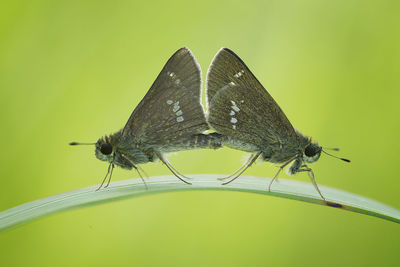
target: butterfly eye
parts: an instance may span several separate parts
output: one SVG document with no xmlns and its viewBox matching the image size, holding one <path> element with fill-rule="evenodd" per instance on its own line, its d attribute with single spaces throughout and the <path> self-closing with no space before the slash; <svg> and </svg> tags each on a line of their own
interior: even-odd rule
<svg viewBox="0 0 400 267">
<path fill-rule="evenodd" d="M 100 152 L 104 155 L 110 155 L 112 152 L 112 145 L 108 143 L 103 143 L 105 144 L 102 144 L 100 148 Z"/>
<path fill-rule="evenodd" d="M 311 145 L 310 145 L 306 147 L 304 153 L 307 157 L 312 157 L 316 155 L 318 151 Z"/>
</svg>

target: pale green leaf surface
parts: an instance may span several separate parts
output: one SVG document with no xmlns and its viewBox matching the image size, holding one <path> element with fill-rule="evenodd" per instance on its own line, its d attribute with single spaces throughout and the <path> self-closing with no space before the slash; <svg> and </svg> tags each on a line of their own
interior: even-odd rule
<svg viewBox="0 0 400 267">
<path fill-rule="evenodd" d="M 262 194 L 298 200 L 316 204 L 332 206 L 346 210 L 378 217 L 384 219 L 398 223 L 400 223 L 400 210 L 391 207 L 371 199 L 337 189 L 324 186 L 319 186 L 327 201 L 322 200 L 311 184 L 297 181 L 280 179 L 272 185 L 271 192 L 265 190 L 272 178 L 263 178 L 244 176 L 227 185 L 222 185 L 216 178 L 222 176 L 214 175 L 193 175 L 192 185 L 187 185 L 180 181 L 175 176 L 151 177 L 146 179 L 148 190 L 140 179 L 134 179 L 112 182 L 108 188 L 95 191 L 97 186 L 89 187 L 55 195 L 20 205 L 4 211 L 0 213 L 0 231 L 25 223 L 38 218 L 69 209 L 76 209 L 82 207 L 128 198 L 159 193 L 177 191 L 202 190 L 219 190 L 238 191 Z"/>
</svg>

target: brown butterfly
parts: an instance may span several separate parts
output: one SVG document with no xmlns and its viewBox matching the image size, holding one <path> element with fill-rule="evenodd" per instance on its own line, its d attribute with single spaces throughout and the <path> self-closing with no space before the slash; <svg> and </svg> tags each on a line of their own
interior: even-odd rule
<svg viewBox="0 0 400 267">
<path fill-rule="evenodd" d="M 125 169 L 136 169 L 143 180 L 138 164 L 153 162 L 159 159 L 167 166 L 174 175 L 185 183 L 190 184 L 183 178 L 187 178 L 175 169 L 164 156 L 165 153 L 198 148 L 217 148 L 221 146 L 217 134 L 202 134 L 209 129 L 201 102 L 201 90 L 202 84 L 200 67 L 194 56 L 188 48 L 184 47 L 175 52 L 168 61 L 145 96 L 134 110 L 124 128 L 113 134 L 102 137 L 95 143 L 95 154 L 98 159 L 109 162 L 108 172 L 98 189 L 102 187 L 108 175 L 108 187 L 115 164 Z M 72 142 L 71 145 L 85 144 Z"/>
<path fill-rule="evenodd" d="M 308 167 L 306 163 L 312 163 L 318 160 L 322 152 L 326 153 L 318 143 L 303 135 L 297 130 L 292 125 L 278 105 L 240 58 L 233 52 L 226 48 L 222 48 L 213 59 L 208 71 L 206 85 L 206 93 L 208 110 L 207 119 L 209 124 L 215 131 L 223 136 L 220 140 L 222 145 L 253 153 L 244 165 L 231 175 L 222 179 L 234 177 L 223 184 L 228 184 L 238 177 L 260 157 L 264 161 L 281 164 L 280 168 L 268 186 L 269 192 L 272 183 L 277 177 L 281 170 L 291 163 L 287 173 L 293 174 L 300 172 L 307 172 L 320 196 L 324 199 L 316 183 L 312 169 Z M 345 161 L 351 162 L 347 159 L 339 158 Z"/>
</svg>

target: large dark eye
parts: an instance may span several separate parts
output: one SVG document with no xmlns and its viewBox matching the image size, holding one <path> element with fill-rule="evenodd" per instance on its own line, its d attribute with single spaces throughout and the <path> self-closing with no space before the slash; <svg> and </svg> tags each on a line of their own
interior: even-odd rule
<svg viewBox="0 0 400 267">
<path fill-rule="evenodd" d="M 308 157 L 312 157 L 316 155 L 318 151 L 317 150 L 314 146 L 310 145 L 308 145 L 305 149 L 304 154 Z"/>
<path fill-rule="evenodd" d="M 111 154 L 112 152 L 112 145 L 108 143 L 105 143 L 101 145 L 100 150 L 102 154 L 107 155 Z"/>
</svg>

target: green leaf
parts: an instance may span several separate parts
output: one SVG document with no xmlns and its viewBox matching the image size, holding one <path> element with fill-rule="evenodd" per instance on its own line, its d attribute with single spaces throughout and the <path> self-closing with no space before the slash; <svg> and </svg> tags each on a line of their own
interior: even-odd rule
<svg viewBox="0 0 400 267">
<path fill-rule="evenodd" d="M 32 220 L 65 210 L 75 209 L 88 206 L 111 202 L 117 200 L 158 193 L 178 191 L 199 190 L 218 190 L 239 191 L 255 193 L 293 199 L 337 208 L 378 217 L 384 219 L 398 223 L 400 223 L 400 212 L 399 210 L 373 200 L 337 189 L 319 185 L 320 189 L 327 201 L 322 200 L 314 188 L 311 184 L 297 181 L 280 179 L 279 181 L 274 182 L 270 192 L 266 191 L 267 186 L 271 180 L 270 178 L 262 178 L 243 176 L 228 185 L 222 185 L 216 178 L 222 176 L 214 175 L 195 175 L 191 182 L 194 184 L 188 185 L 183 183 L 173 176 L 161 177 L 151 177 L 146 179 L 148 190 L 140 179 L 134 179 L 114 182 L 107 188 L 96 191 L 97 186 L 93 186 L 55 195 L 27 203 L 4 211 L 0 213 L 0 232 L 18 225 L 23 224 Z"/>
</svg>

